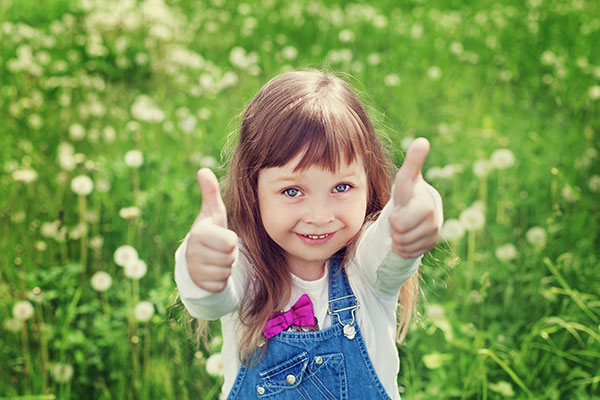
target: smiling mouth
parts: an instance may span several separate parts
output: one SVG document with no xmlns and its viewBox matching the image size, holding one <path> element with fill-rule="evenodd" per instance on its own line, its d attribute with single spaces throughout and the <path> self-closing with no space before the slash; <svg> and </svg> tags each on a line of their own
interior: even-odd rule
<svg viewBox="0 0 600 400">
<path fill-rule="evenodd" d="M 334 236 L 335 232 L 331 232 L 333 233 L 319 234 L 320 235 L 312 234 L 302 234 L 296 233 L 299 238 L 304 242 L 308 244 L 323 244 L 327 242 Z"/>
</svg>

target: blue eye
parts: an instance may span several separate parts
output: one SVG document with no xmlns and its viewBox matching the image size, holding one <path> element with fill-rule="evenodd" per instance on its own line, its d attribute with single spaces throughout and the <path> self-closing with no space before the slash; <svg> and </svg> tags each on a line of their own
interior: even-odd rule
<svg viewBox="0 0 600 400">
<path fill-rule="evenodd" d="M 297 188 L 288 188 L 283 191 L 284 194 L 289 197 L 292 198 L 298 197 L 301 193 Z"/>
<path fill-rule="evenodd" d="M 346 183 L 342 183 L 335 186 L 333 191 L 339 193 L 343 192 L 347 192 L 351 187 L 352 186 Z"/>
</svg>

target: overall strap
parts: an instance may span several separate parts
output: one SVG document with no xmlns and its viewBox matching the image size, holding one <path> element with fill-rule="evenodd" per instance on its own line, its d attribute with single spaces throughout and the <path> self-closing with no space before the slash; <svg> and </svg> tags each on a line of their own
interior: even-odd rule
<svg viewBox="0 0 600 400">
<path fill-rule="evenodd" d="M 329 283 L 329 299 L 328 312 L 331 316 L 332 320 L 332 324 L 339 323 L 344 327 L 344 334 L 351 340 L 354 336 L 354 326 L 356 322 L 356 311 L 360 305 L 350 286 L 345 270 L 341 265 L 339 257 L 334 257 L 330 259 Z"/>
</svg>

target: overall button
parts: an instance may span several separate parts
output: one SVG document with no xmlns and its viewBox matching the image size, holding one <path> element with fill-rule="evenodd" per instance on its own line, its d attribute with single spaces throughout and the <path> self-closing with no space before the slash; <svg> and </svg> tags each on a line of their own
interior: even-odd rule
<svg viewBox="0 0 600 400">
<path fill-rule="evenodd" d="M 257 386 L 257 391 L 258 395 L 262 395 L 266 392 L 265 391 L 264 387 L 260 386 L 258 388 Z"/>
<path fill-rule="evenodd" d="M 286 382 L 290 385 L 294 385 L 296 381 L 296 377 L 293 375 L 291 374 L 286 377 Z"/>
<path fill-rule="evenodd" d="M 323 362 L 323 358 L 321 356 L 317 356 L 315 359 L 315 363 L 318 365 L 321 365 Z"/>
</svg>

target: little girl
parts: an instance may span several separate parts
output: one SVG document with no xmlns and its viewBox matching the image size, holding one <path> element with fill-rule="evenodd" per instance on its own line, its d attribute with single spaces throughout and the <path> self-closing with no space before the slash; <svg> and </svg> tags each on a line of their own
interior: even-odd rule
<svg viewBox="0 0 600 400">
<path fill-rule="evenodd" d="M 221 319 L 225 376 L 222 395 L 230 399 L 400 399 L 397 383 L 399 360 L 396 344 L 398 298 L 401 304 L 400 337 L 404 336 L 415 305 L 420 257 L 436 244 L 442 221 L 442 203 L 437 191 L 424 182 L 420 171 L 430 146 L 424 138 L 414 141 L 393 183 L 391 161 L 376 136 L 371 122 L 354 93 L 341 78 L 314 70 L 283 73 L 266 84 L 245 110 L 238 141 L 229 166 L 223 202 L 215 174 L 204 168 L 197 173 L 203 201 L 200 213 L 176 254 L 175 277 L 183 304 L 194 317 L 204 320 Z"/>
</svg>

